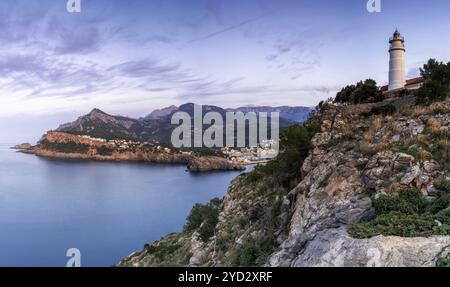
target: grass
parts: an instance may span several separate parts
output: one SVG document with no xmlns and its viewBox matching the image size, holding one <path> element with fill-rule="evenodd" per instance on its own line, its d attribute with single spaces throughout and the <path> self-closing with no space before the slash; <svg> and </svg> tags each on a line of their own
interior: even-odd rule
<svg viewBox="0 0 450 287">
<path fill-rule="evenodd" d="M 440 121 L 436 119 L 432 118 L 428 120 L 427 124 L 430 129 L 431 132 L 433 136 L 441 136 L 442 132 L 443 133 L 442 129 L 442 125 Z"/>
<path fill-rule="evenodd" d="M 383 121 L 382 117 L 377 117 L 373 122 L 368 131 L 363 134 L 363 139 L 368 142 L 370 142 L 374 139 L 375 135 L 383 126 Z"/>
<path fill-rule="evenodd" d="M 403 115 L 409 117 L 416 118 L 420 116 L 424 115 L 428 112 L 427 111 L 426 107 L 422 106 L 414 106 L 414 107 L 407 109 L 406 109 L 403 111 L 402 112 Z"/>
<path fill-rule="evenodd" d="M 401 190 L 398 195 L 384 195 L 375 200 L 373 204 L 377 215 L 370 221 L 352 225 L 347 228 L 350 235 L 356 238 L 368 238 L 379 235 L 409 237 L 425 237 L 433 235 L 450 235 L 450 194 L 443 194 L 433 200 L 429 201 L 425 199 L 419 190 L 415 189 Z"/>
</svg>

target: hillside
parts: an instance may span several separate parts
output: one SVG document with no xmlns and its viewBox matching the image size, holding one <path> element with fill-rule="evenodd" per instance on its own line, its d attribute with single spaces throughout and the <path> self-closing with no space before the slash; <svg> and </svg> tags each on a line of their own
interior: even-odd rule
<svg viewBox="0 0 450 287">
<path fill-rule="evenodd" d="M 370 266 L 444 266 L 450 264 L 450 157 L 449 152 L 450 102 L 440 102 L 425 106 L 413 106 L 413 102 L 402 98 L 388 100 L 377 104 L 339 105 L 324 102 L 304 127 L 296 126 L 287 129 L 282 138 L 280 155 L 273 161 L 235 179 L 230 185 L 224 199 L 215 199 L 205 205 L 196 205 L 188 217 L 183 231 L 171 234 L 154 243 L 145 245 L 143 250 L 134 253 L 122 260 L 118 266 Z"/>
<path fill-rule="evenodd" d="M 194 172 L 200 172 L 220 170 L 244 170 L 245 166 L 239 162 L 233 161 L 226 157 L 209 155 L 201 155 L 191 152 L 186 152 L 161 146 L 154 143 L 119 139 L 114 140 L 110 140 L 83 135 L 76 135 L 68 133 L 55 131 L 50 131 L 45 134 L 38 143 L 34 146 L 27 144 L 19 145 L 14 148 L 22 152 L 48 158 L 70 160 L 76 159 L 81 160 L 111 161 L 120 162 L 140 162 L 174 164 L 182 164 L 187 165 L 188 170 Z"/>
<path fill-rule="evenodd" d="M 193 119 L 194 115 L 194 104 L 188 103 L 177 107 L 173 106 L 159 110 L 154 111 L 146 117 L 139 120 L 120 116 L 116 116 L 110 115 L 98 109 L 94 109 L 88 114 L 80 117 L 74 122 L 64 124 L 58 127 L 56 131 L 80 135 L 88 135 L 94 137 L 108 139 L 125 139 L 145 141 L 155 141 L 165 145 L 170 144 L 171 135 L 173 130 L 176 126 L 171 124 L 171 116 L 177 112 L 187 112 Z M 278 108 L 264 107 L 256 107 L 249 110 L 242 108 L 243 112 L 266 112 L 279 111 L 281 116 L 280 121 L 280 128 L 283 129 L 297 122 L 302 122 L 310 112 L 311 108 L 297 107 L 282 107 Z M 215 106 L 203 105 L 203 114 L 210 111 L 217 112 L 224 117 L 228 110 Z M 296 112 L 296 117 L 292 116 L 292 112 Z M 206 130 L 209 126 L 202 127 Z M 234 111 L 241 111 L 241 109 L 237 109 Z"/>
</svg>

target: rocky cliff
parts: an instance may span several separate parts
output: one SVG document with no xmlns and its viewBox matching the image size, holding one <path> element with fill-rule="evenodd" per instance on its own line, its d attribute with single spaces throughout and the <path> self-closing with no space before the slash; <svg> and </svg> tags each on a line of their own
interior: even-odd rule
<svg viewBox="0 0 450 287">
<path fill-rule="evenodd" d="M 246 168 L 240 164 L 236 163 L 224 158 L 209 156 L 199 157 L 189 152 L 183 152 L 162 147 L 153 143 L 128 140 L 108 140 L 86 136 L 77 135 L 55 131 L 51 131 L 46 133 L 36 146 L 26 145 L 17 146 L 22 152 L 50 158 L 63 159 L 80 159 L 84 160 L 117 161 L 146 162 L 176 164 L 186 164 L 189 170 L 196 172 L 201 171 L 228 170 L 242 170 Z"/>
<path fill-rule="evenodd" d="M 311 139 L 308 148 L 308 156 L 302 160 L 296 177 L 288 177 L 292 185 L 279 180 L 286 165 L 295 167 L 295 162 L 289 162 L 297 153 L 281 151 L 280 157 L 284 160 L 238 177 L 230 185 L 227 193 L 216 210 L 212 204 L 195 207 L 188 218 L 187 227 L 181 232 L 172 234 L 123 259 L 118 266 L 172 266 L 177 265 L 202 266 L 432 266 L 449 264 L 450 258 L 450 160 L 449 154 L 450 102 L 436 103 L 430 106 L 413 106 L 410 101 L 391 99 L 382 103 L 347 106 L 338 106 L 328 103 L 324 103 L 309 122 L 320 126 Z M 304 134 L 299 134 L 295 141 L 304 140 Z M 297 146 L 297 152 L 301 152 L 303 147 Z M 193 218 L 199 219 L 196 224 L 192 223 Z"/>
</svg>

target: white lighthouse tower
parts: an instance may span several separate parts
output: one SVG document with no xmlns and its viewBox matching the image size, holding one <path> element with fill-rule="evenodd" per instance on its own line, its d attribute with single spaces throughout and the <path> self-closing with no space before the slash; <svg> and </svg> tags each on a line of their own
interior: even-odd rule
<svg viewBox="0 0 450 287">
<path fill-rule="evenodd" d="M 388 89 L 393 90 L 405 87 L 406 83 L 405 74 L 406 74 L 405 67 L 405 51 L 406 51 L 404 43 L 404 36 L 403 38 L 397 29 L 388 43 L 390 43 L 390 47 L 389 51 L 390 55 L 389 70 L 389 85 Z"/>
</svg>

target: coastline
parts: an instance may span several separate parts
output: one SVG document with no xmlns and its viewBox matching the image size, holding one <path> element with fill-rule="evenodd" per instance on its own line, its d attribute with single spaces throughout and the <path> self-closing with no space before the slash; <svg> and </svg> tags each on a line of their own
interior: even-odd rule
<svg viewBox="0 0 450 287">
<path fill-rule="evenodd" d="M 232 161 L 226 158 L 215 156 L 198 156 L 191 153 L 185 153 L 164 148 L 147 143 L 137 142 L 125 142 L 125 148 L 122 141 L 120 146 L 115 143 L 106 142 L 81 136 L 58 132 L 48 132 L 38 144 L 34 146 L 27 144 L 22 144 L 11 147 L 19 152 L 27 154 L 32 154 L 41 157 L 64 160 L 87 160 L 117 162 L 134 162 L 151 163 L 174 164 L 182 164 L 187 166 L 187 170 L 191 172 L 222 171 L 228 171 L 245 170 L 246 165 Z"/>
</svg>

